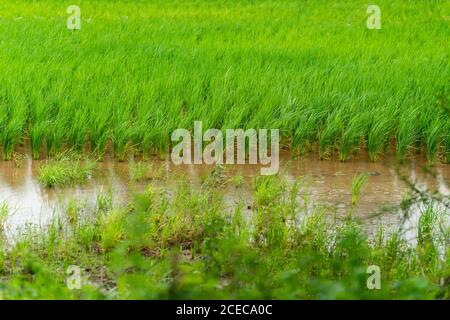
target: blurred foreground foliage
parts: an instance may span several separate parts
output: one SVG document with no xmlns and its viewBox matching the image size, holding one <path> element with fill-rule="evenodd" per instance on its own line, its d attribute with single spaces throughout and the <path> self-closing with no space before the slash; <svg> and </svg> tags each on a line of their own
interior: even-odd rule
<svg viewBox="0 0 450 320">
<path fill-rule="evenodd" d="M 257 177 L 253 183 L 252 205 L 247 206 L 242 203 L 230 206 L 221 196 L 219 188 L 214 187 L 195 189 L 186 181 L 178 184 L 172 193 L 152 187 L 136 194 L 126 205 L 114 203 L 111 192 L 98 197 L 96 209 L 87 210 L 77 201 L 70 202 L 63 215 L 56 217 L 45 230 L 30 227 L 10 242 L 2 232 L 3 250 L 0 255 L 0 298 L 11 299 L 272 299 L 449 299 L 449 229 L 445 222 L 446 213 L 429 204 L 420 218 L 415 241 L 406 241 L 401 232 L 380 227 L 378 232 L 370 238 L 360 221 L 350 215 L 338 219 L 331 208 L 312 205 L 308 198 L 307 190 L 300 182 L 289 185 L 277 177 Z M 80 289 L 69 290 L 65 283 L 71 275 L 66 272 L 69 265 L 76 265 L 81 269 L 82 285 Z M 368 290 L 367 285 L 369 265 L 379 265 L 381 273 L 381 290 Z M 239 185 L 230 185 L 239 192 Z"/>
</svg>

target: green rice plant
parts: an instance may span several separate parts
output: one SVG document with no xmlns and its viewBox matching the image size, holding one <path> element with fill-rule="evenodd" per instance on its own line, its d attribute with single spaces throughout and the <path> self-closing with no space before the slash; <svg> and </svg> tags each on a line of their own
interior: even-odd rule
<svg viewBox="0 0 450 320">
<path fill-rule="evenodd" d="M 15 146 L 18 144 L 20 137 L 22 129 L 22 123 L 19 119 L 19 121 L 16 121 L 10 122 L 8 126 L 4 128 L 3 134 L 3 159 L 6 160 L 10 160 L 15 150 Z"/>
<path fill-rule="evenodd" d="M 88 123 L 88 117 L 86 113 L 80 111 L 75 114 L 75 119 L 72 119 L 71 124 L 66 135 L 67 137 L 67 143 L 68 147 L 78 151 L 78 152 L 82 152 L 83 148 L 85 145 L 87 138 L 87 132 L 86 123 Z"/>
<path fill-rule="evenodd" d="M 352 193 L 351 191 L 352 196 L 351 199 L 352 207 L 354 207 L 357 203 L 360 197 L 362 187 L 363 187 L 366 182 L 368 177 L 368 173 L 362 173 L 364 174 L 355 175 L 352 179 Z"/>
<path fill-rule="evenodd" d="M 445 138 L 444 152 L 444 156 L 446 163 L 450 163 L 450 137 L 447 136 L 446 140 Z M 448 126 L 449 127 L 450 129 L 450 126 Z"/>
<path fill-rule="evenodd" d="M 49 188 L 70 186 L 83 183 L 93 175 L 96 166 L 95 162 L 87 161 L 83 163 L 64 160 L 59 161 L 49 161 L 40 166 L 37 178 L 40 183 Z"/>
<path fill-rule="evenodd" d="M 359 145 L 361 140 L 364 136 L 368 125 L 369 117 L 367 113 L 362 113 L 362 114 L 355 116 L 351 119 L 342 136 L 340 143 L 339 152 L 340 152 L 339 156 L 341 161 L 347 160 L 350 154 L 355 152 L 359 149 Z"/>
<path fill-rule="evenodd" d="M 443 127 L 443 135 L 442 139 L 443 139 L 442 145 L 443 153 L 443 160 L 448 163 L 450 163 L 450 134 L 446 134 L 450 131 L 450 103 L 449 105 L 450 96 L 448 93 L 446 98 L 444 94 L 439 100 L 438 98 L 438 105 L 444 112 L 444 117 L 443 115 L 444 120 Z"/>
<path fill-rule="evenodd" d="M 442 270 L 440 266 L 436 263 L 436 257 L 442 254 L 442 249 L 448 247 L 448 238 L 449 234 L 448 223 L 446 226 L 444 215 L 438 210 L 436 210 L 432 205 L 425 208 L 425 210 L 421 213 L 418 224 L 417 239 L 418 243 L 417 248 L 421 269 L 434 270 L 439 273 L 443 271 L 448 273 L 448 270 Z"/>
<path fill-rule="evenodd" d="M 73 197 L 69 199 L 66 206 L 65 207 L 65 212 L 71 225 L 75 226 L 80 222 L 81 216 L 83 209 L 83 207 L 79 200 Z"/>
<path fill-rule="evenodd" d="M 38 123 L 31 127 L 29 133 L 30 137 L 30 141 L 32 156 L 32 158 L 36 160 L 40 159 L 41 148 L 44 141 L 44 139 L 48 124 L 41 122 L 43 123 Z"/>
<path fill-rule="evenodd" d="M 428 206 L 420 216 L 419 220 L 418 229 L 418 243 L 423 246 L 432 245 L 435 237 L 436 229 L 436 223 L 439 216 L 437 211 L 434 210 L 432 206 Z"/>
<path fill-rule="evenodd" d="M 285 187 L 282 182 L 281 182 L 274 176 L 257 176 L 254 180 L 253 186 L 255 194 L 255 205 L 258 206 L 264 207 L 274 203 L 280 199 L 285 189 Z"/>
<path fill-rule="evenodd" d="M 110 135 L 108 128 L 108 115 L 100 115 L 97 119 L 94 114 L 91 119 L 90 136 L 91 141 L 92 145 L 92 151 L 98 154 L 100 158 L 102 158 L 106 150 L 107 145 Z"/>
<path fill-rule="evenodd" d="M 319 157 L 322 159 L 329 158 L 331 154 L 334 150 L 336 146 L 337 140 L 338 142 L 338 137 L 343 129 L 344 123 L 345 122 L 342 110 L 336 109 L 338 110 L 328 117 L 320 136 L 319 149 Z"/>
<path fill-rule="evenodd" d="M 441 144 L 442 146 L 443 138 L 443 128 L 444 130 L 443 124 L 438 121 L 436 121 L 431 124 L 426 133 L 426 152 L 429 163 L 433 163 L 435 161 L 439 147 Z"/>
<path fill-rule="evenodd" d="M 374 161 L 378 160 L 379 156 L 383 153 L 386 147 L 390 137 L 392 136 L 393 120 L 391 114 L 382 114 L 375 116 L 371 123 L 370 128 L 368 132 L 367 143 L 367 147 L 369 155 L 370 160 Z"/>
<path fill-rule="evenodd" d="M 409 12 L 393 22 L 388 18 L 389 27 L 375 33 L 365 27 L 366 12 L 355 1 L 345 0 L 336 8 L 319 1 L 305 3 L 299 16 L 296 1 L 263 0 L 259 3 L 201 3 L 174 1 L 169 3 L 159 0 L 150 2 L 108 3 L 108 10 L 100 10 L 97 3 L 86 3 L 82 5 L 96 23 L 94 28 L 84 28 L 82 32 L 72 32 L 60 27 L 61 21 L 51 18 L 64 15 L 55 0 L 45 0 L 30 6 L 28 1 L 3 0 L 2 5 L 2 41 L 8 49 L 1 52 L 0 137 L 4 158 L 9 159 L 17 145 L 29 138 L 33 157 L 37 160 L 45 143 L 50 154 L 59 152 L 67 146 L 81 153 L 85 146 L 102 156 L 108 151 L 125 160 L 129 152 L 165 154 L 170 148 L 170 133 L 178 127 L 191 128 L 194 120 L 202 120 L 206 128 L 278 128 L 282 134 L 282 143 L 302 152 L 318 149 L 320 158 L 330 158 L 337 148 L 342 161 L 361 150 L 366 142 L 370 158 L 374 161 L 384 153 L 389 142 L 394 142 L 398 159 L 402 160 L 414 150 L 425 150 L 431 161 L 442 148 L 448 153 L 444 112 L 435 102 L 437 96 L 447 97 L 449 73 L 447 48 L 438 44 L 445 43 L 449 33 L 443 13 L 447 2 L 414 3 L 412 7 L 383 0 L 378 5 L 392 12 Z M 420 38 L 422 42 L 411 43 L 410 36 Z M 214 12 L 214 19 L 205 17 L 205 12 Z M 424 21 L 423 12 L 430 13 Z M 20 42 L 16 36 L 25 35 Z M 246 24 L 236 23 L 244 19 Z"/>
<path fill-rule="evenodd" d="M 409 111 L 401 116 L 398 127 L 398 130 L 396 138 L 396 155 L 398 160 L 400 161 L 404 160 L 408 153 L 414 146 L 417 141 L 418 137 L 417 128 L 416 130 L 415 120 L 418 115 L 418 110 L 414 109 Z"/>
<path fill-rule="evenodd" d="M 20 107 L 16 109 L 14 108 L 12 112 L 10 117 L 5 125 L 2 130 L 3 136 L 2 135 L 3 155 L 3 160 L 10 160 L 15 150 L 15 148 L 23 138 L 23 134 L 27 117 L 25 108 Z"/>
<path fill-rule="evenodd" d="M 114 209 L 106 215 L 102 213 L 99 217 L 100 223 L 99 231 L 99 235 L 101 240 L 101 247 L 104 252 L 108 251 L 115 247 L 125 236 L 125 223 L 124 225 L 125 214 L 122 210 L 118 209 Z"/>
<path fill-rule="evenodd" d="M 112 140 L 113 142 L 113 147 L 115 151 L 116 158 L 120 161 L 124 161 L 128 151 L 131 149 L 130 136 L 130 135 L 124 132 L 118 133 L 116 132 L 113 136 Z"/>
<path fill-rule="evenodd" d="M 51 123 L 47 129 L 48 131 L 46 136 L 47 152 L 48 156 L 53 157 L 61 153 L 64 145 L 66 129 L 66 125 L 62 120 Z"/>
<path fill-rule="evenodd" d="M 143 120 L 142 118 L 140 124 L 136 124 L 134 128 L 131 132 L 131 140 L 133 145 L 135 149 L 136 155 L 140 155 L 144 161 L 146 161 L 151 150 L 151 142 L 147 133 L 148 129 L 145 122 L 146 118 L 145 115 Z"/>
<path fill-rule="evenodd" d="M 45 141 L 46 133 L 50 124 L 50 119 L 52 115 L 48 108 L 46 104 L 50 103 L 47 95 L 42 92 L 43 88 L 40 86 L 37 86 L 30 88 L 27 96 L 30 102 L 30 113 L 29 120 L 32 124 L 29 129 L 29 135 L 31 151 L 33 159 L 39 159 L 40 157 L 41 149 Z M 40 83 L 42 80 L 33 79 L 36 83 Z"/>
</svg>

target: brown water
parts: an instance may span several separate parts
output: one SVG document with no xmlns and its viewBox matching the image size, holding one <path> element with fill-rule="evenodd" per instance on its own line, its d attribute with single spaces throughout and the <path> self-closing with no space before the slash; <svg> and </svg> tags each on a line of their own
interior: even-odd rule
<svg viewBox="0 0 450 320">
<path fill-rule="evenodd" d="M 394 161 L 370 162 L 364 159 L 342 162 L 330 160 L 320 161 L 313 156 L 293 161 L 288 154 L 282 154 L 280 174 L 290 182 L 301 180 L 312 202 L 336 208 L 337 214 L 345 214 L 351 206 L 351 192 L 352 178 L 359 173 L 367 172 L 370 176 L 362 189 L 360 199 L 352 215 L 363 218 L 369 226 L 376 226 L 380 221 L 384 224 L 396 224 L 399 220 L 398 212 L 392 208 L 399 204 L 405 191 L 405 184 L 396 173 Z M 99 163 L 99 169 L 95 177 L 82 186 L 59 189 L 49 189 L 42 186 L 37 182 L 36 177 L 41 161 L 32 161 L 28 156 L 19 169 L 13 161 L 5 162 L 0 160 L 0 204 L 6 201 L 9 207 L 10 214 L 5 223 L 7 233 L 12 235 L 29 226 L 43 226 L 63 210 L 69 199 L 76 199 L 87 206 L 94 205 L 99 194 L 111 190 L 116 201 L 126 201 L 130 192 L 144 188 L 146 183 L 134 184 L 130 182 L 128 163 L 109 160 Z M 404 164 L 399 170 L 421 186 L 436 190 L 446 195 L 450 195 L 450 165 L 438 165 L 434 167 L 435 177 L 424 173 L 422 168 L 425 163 L 418 161 Z M 188 165 L 176 166 L 168 161 L 158 160 L 151 160 L 152 165 L 162 168 L 165 176 L 163 180 L 148 182 L 169 189 L 174 185 L 169 182 L 176 181 L 181 176 L 187 177 L 194 187 L 199 186 L 203 177 L 207 176 L 214 168 L 213 166 L 199 165 Z M 252 206 L 251 181 L 259 172 L 259 165 L 235 165 L 225 167 L 225 174 L 230 177 L 238 175 L 243 176 L 246 183 L 242 188 L 237 189 L 231 185 L 223 189 L 225 200 L 231 207 L 241 200 L 246 206 Z"/>
</svg>

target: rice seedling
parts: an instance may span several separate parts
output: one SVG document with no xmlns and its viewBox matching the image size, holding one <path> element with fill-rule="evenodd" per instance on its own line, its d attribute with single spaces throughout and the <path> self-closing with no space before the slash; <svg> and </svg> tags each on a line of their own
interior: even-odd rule
<svg viewBox="0 0 450 320">
<path fill-rule="evenodd" d="M 99 236 L 101 240 L 101 247 L 103 251 L 107 251 L 112 249 L 118 244 L 120 240 L 124 238 L 126 230 L 122 220 L 125 219 L 125 215 L 124 211 L 119 208 L 111 211 L 109 214 L 105 215 L 104 214 L 99 216 L 100 218 L 99 224 L 102 226 L 100 232 Z"/>
<path fill-rule="evenodd" d="M 87 161 L 83 163 L 64 160 L 58 161 L 50 161 L 40 166 L 37 178 L 40 183 L 49 188 L 70 186 L 83 183 L 93 175 L 96 166 L 95 162 Z"/>
<path fill-rule="evenodd" d="M 355 175 L 352 180 L 352 193 L 351 191 L 352 196 L 351 199 L 352 207 L 354 207 L 357 203 L 360 197 L 361 191 L 362 188 L 367 180 L 368 176 L 367 172 L 362 174 L 356 175 Z"/>
</svg>

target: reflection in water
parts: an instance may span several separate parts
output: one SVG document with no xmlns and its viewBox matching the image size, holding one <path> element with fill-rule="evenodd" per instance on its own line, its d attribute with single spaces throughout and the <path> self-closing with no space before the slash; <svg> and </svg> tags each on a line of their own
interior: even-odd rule
<svg viewBox="0 0 450 320">
<path fill-rule="evenodd" d="M 365 160 L 355 160 L 343 163 L 336 161 L 318 161 L 315 157 L 292 160 L 285 153 L 281 158 L 281 174 L 290 182 L 301 180 L 313 203 L 330 205 L 336 208 L 338 214 L 345 214 L 351 206 L 351 189 L 352 179 L 356 174 L 366 172 L 369 176 L 354 212 L 354 216 L 362 217 L 370 229 L 375 228 L 380 221 L 384 224 L 395 224 L 399 222 L 399 216 L 395 210 L 386 209 L 385 214 L 372 218 L 375 213 L 399 204 L 405 190 L 405 185 L 398 176 L 392 162 L 386 161 L 373 163 Z M 74 198 L 94 206 L 98 195 L 111 189 L 116 199 L 125 200 L 130 192 L 144 188 L 144 185 L 130 184 L 128 164 L 123 162 L 107 161 L 99 163 L 99 170 L 96 178 L 82 186 L 60 189 L 45 189 L 35 179 L 41 161 L 31 161 L 29 156 L 21 168 L 16 168 L 13 162 L 0 161 L 0 204 L 7 200 L 10 210 L 10 215 L 5 224 L 7 233 L 12 235 L 28 225 L 44 226 L 54 217 L 61 212 L 69 199 Z M 435 178 L 421 171 L 421 165 L 412 162 L 399 169 L 422 188 L 437 190 L 445 195 L 449 195 L 450 165 L 437 165 L 435 169 L 436 174 Z M 166 177 L 165 181 L 151 181 L 170 190 L 171 181 L 175 181 L 182 175 L 188 177 L 194 187 L 200 185 L 202 177 L 211 172 L 214 166 L 200 165 L 190 165 L 176 166 L 167 161 L 152 160 L 156 166 L 165 168 Z M 234 187 L 224 188 L 224 200 L 231 206 L 240 201 L 247 206 L 252 203 L 250 185 L 254 176 L 259 174 L 259 167 L 255 165 L 235 165 L 226 167 L 226 174 L 230 176 L 239 175 L 244 177 L 247 182 L 246 186 L 237 191 Z"/>
</svg>

